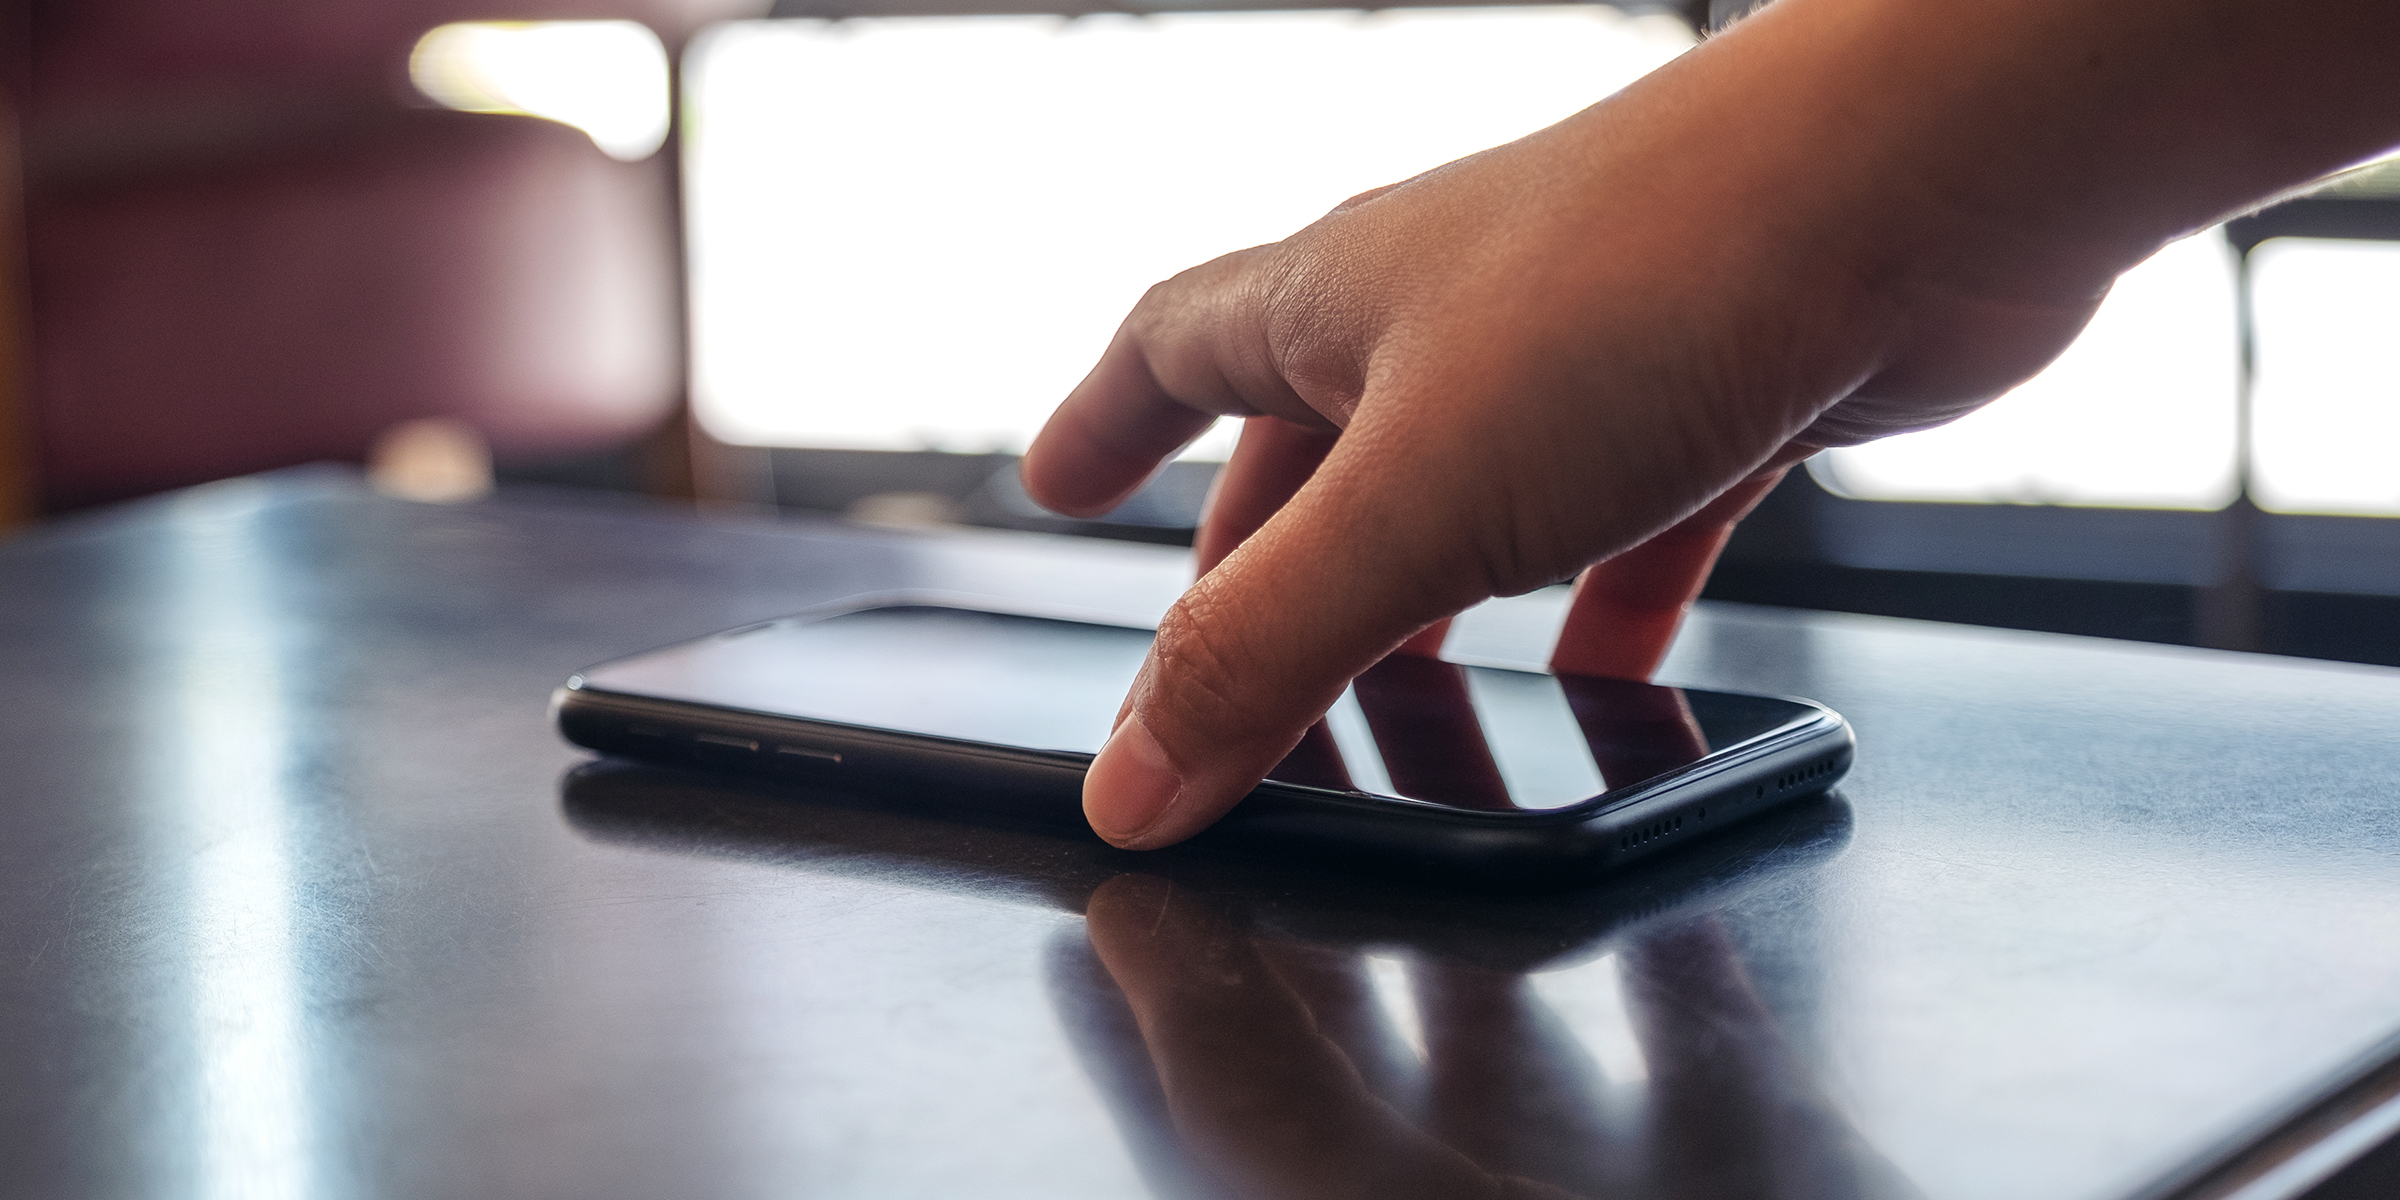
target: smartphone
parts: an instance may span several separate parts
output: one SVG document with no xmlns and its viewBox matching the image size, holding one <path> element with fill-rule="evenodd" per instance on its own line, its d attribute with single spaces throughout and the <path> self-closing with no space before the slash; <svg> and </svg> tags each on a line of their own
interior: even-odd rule
<svg viewBox="0 0 2400 1200">
<path fill-rule="evenodd" d="M 1549 884 L 1591 879 L 1788 801 L 1823 792 L 1847 771 L 1855 743 L 1846 721 L 1814 702 L 1395 656 L 1364 672 L 1259 787 L 1198 841 L 1355 868 L 1424 872 L 1480 881 Z M 605 663 L 574 674 L 552 700 L 559 729 L 571 743 L 623 758 L 869 791 L 929 805 L 1081 826 L 1080 786 L 1151 643 L 1151 629 L 944 598 L 900 596 L 836 605 Z"/>
</svg>

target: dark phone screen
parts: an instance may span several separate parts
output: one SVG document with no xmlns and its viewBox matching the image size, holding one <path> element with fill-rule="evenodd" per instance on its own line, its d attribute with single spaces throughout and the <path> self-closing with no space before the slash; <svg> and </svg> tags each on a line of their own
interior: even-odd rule
<svg viewBox="0 0 2400 1200">
<path fill-rule="evenodd" d="M 1153 637 L 1148 630 L 942 607 L 908 605 L 773 622 L 610 663 L 583 673 L 586 685 L 599 690 L 1019 748 L 1094 754 L 1100 748 Z M 1814 716 L 1814 709 L 1772 698 L 1687 690 L 1614 680 L 1469 666 L 1395 656 L 1362 675 L 1269 778 L 1488 811 L 1561 808 L 1694 762 L 1706 755 Z"/>
</svg>

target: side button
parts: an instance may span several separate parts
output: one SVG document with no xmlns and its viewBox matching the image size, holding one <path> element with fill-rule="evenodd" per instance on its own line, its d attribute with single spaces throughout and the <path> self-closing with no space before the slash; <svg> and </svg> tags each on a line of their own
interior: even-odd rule
<svg viewBox="0 0 2400 1200">
<path fill-rule="evenodd" d="M 775 749 L 775 754 L 813 762 L 829 764 L 839 764 L 843 757 L 837 752 L 817 748 L 786 744 L 778 744 Z"/>
</svg>

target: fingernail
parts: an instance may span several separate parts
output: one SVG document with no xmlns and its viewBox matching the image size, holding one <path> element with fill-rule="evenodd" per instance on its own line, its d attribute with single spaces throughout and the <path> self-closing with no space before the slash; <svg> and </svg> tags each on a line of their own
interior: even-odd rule
<svg viewBox="0 0 2400 1200">
<path fill-rule="evenodd" d="M 1158 742 L 1135 715 L 1120 723 L 1089 770 L 1084 788 L 1084 810 L 1091 827 L 1104 839 L 1121 847 L 1135 848 L 1141 834 L 1158 824 L 1177 798 L 1183 783 Z"/>
</svg>

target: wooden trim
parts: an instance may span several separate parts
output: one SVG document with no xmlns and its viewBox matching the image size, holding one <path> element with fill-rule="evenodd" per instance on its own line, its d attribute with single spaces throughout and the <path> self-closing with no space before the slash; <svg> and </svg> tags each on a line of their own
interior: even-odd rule
<svg viewBox="0 0 2400 1200">
<path fill-rule="evenodd" d="M 692 364 L 689 227 L 687 223 L 685 165 L 682 134 L 685 122 L 684 61 L 689 42 L 685 32 L 658 30 L 669 59 L 670 132 L 658 152 L 663 164 L 667 219 L 670 223 L 678 397 L 676 413 L 641 446 L 645 491 L 658 496 L 708 503 L 773 506 L 774 500 L 769 452 L 763 448 L 731 445 L 712 438 L 694 414 L 691 401 Z"/>
<path fill-rule="evenodd" d="M 30 377 L 30 346 L 20 119 L 16 96 L 10 89 L 0 90 L 0 531 L 29 523 L 40 513 L 40 494 L 36 469 Z"/>
</svg>

